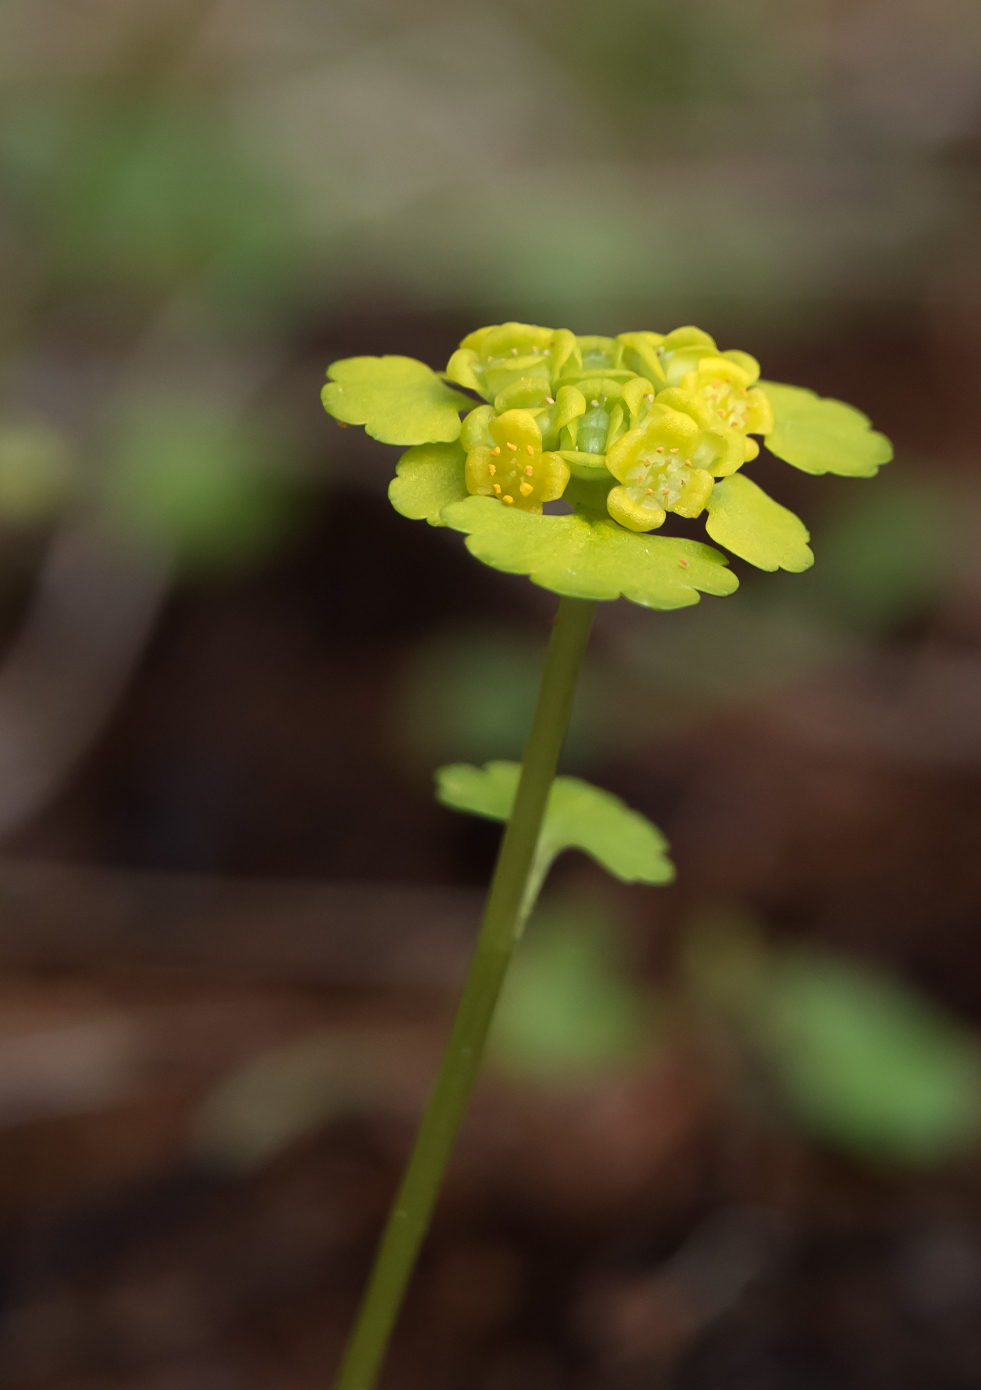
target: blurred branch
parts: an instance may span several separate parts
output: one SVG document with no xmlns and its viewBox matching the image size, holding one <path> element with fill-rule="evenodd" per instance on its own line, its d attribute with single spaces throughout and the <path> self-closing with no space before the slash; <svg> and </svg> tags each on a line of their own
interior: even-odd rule
<svg viewBox="0 0 981 1390">
<path fill-rule="evenodd" d="M 91 509 L 67 512 L 48 550 L 31 606 L 20 631 L 0 670 L 0 835 L 7 835 L 45 806 L 103 730 L 144 649 L 169 589 L 170 567 L 164 556 L 132 549 L 108 531 Z"/>
</svg>

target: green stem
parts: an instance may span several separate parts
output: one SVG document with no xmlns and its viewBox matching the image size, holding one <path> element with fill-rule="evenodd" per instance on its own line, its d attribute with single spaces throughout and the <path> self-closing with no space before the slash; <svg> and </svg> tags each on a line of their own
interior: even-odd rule
<svg viewBox="0 0 981 1390">
<path fill-rule="evenodd" d="M 580 666 L 588 641 L 595 608 L 593 602 L 563 596 L 560 601 L 547 651 L 536 709 L 513 810 L 502 841 L 471 966 L 435 1086 L 400 1187 L 393 1204 L 334 1390 L 371 1390 L 379 1373 L 481 1064 L 484 1047 L 499 993 L 532 900 L 527 891 L 547 802 L 569 720 Z"/>
</svg>

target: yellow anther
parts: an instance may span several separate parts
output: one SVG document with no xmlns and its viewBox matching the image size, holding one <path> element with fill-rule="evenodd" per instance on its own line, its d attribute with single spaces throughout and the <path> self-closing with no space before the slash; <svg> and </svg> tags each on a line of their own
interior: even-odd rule
<svg viewBox="0 0 981 1390">
<path fill-rule="evenodd" d="M 595 408 L 599 406 L 599 399 L 592 399 L 590 405 Z"/>
<path fill-rule="evenodd" d="M 526 497 L 532 493 L 533 489 L 533 485 L 527 482 L 522 482 L 519 489 L 522 495 Z"/>
<path fill-rule="evenodd" d="M 653 488 L 648 488 L 645 494 L 649 496 L 653 494 Z"/>
<path fill-rule="evenodd" d="M 533 465 L 526 465 L 524 471 L 527 477 L 533 476 Z"/>
<path fill-rule="evenodd" d="M 517 445 L 511 441 L 507 441 L 507 446 L 508 450 L 513 451 L 517 451 Z"/>
<path fill-rule="evenodd" d="M 526 447 L 526 451 L 528 454 L 533 456 L 534 453 L 534 449 L 532 445 L 528 444 Z"/>
<path fill-rule="evenodd" d="M 501 485 L 495 483 L 493 486 L 493 490 L 495 494 L 500 495 L 502 491 Z"/>
<path fill-rule="evenodd" d="M 511 350 L 511 354 L 515 356 L 517 356 L 519 351 L 517 347 L 513 347 Z"/>
<path fill-rule="evenodd" d="M 674 447 L 670 449 L 670 453 L 675 454 L 677 454 L 680 450 L 676 447 Z"/>
<path fill-rule="evenodd" d="M 512 504 L 514 500 L 512 496 L 508 495 L 504 495 L 503 501 L 508 504 Z"/>
<path fill-rule="evenodd" d="M 492 464 L 488 464 L 488 470 L 491 476 L 496 475 L 496 465 Z"/>
<path fill-rule="evenodd" d="M 554 397 L 547 396 L 543 399 L 545 399 L 546 404 L 551 405 L 555 403 Z"/>
<path fill-rule="evenodd" d="M 500 453 L 500 446 L 496 446 L 491 452 L 492 456 L 498 456 Z"/>
<path fill-rule="evenodd" d="M 657 453 L 664 453 L 664 446 L 659 445 L 655 447 Z"/>
</svg>

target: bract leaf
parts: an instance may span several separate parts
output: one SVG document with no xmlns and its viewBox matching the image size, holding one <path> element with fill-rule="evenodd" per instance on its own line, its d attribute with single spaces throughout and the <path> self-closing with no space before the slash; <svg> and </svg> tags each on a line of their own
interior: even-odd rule
<svg viewBox="0 0 981 1390">
<path fill-rule="evenodd" d="M 809 534 L 802 521 L 793 513 L 776 502 L 743 474 L 735 474 L 715 485 L 707 501 L 706 531 L 711 538 L 760 569 L 772 571 L 782 568 L 791 572 L 801 572 L 813 565 L 814 557 L 808 545 Z"/>
<path fill-rule="evenodd" d="M 579 848 L 624 882 L 671 883 L 676 873 L 666 853 L 667 843 L 660 831 L 642 815 L 626 806 L 619 798 L 576 777 L 560 776 L 553 782 L 539 843 L 539 853 L 550 862 L 565 849 Z M 506 821 L 511 813 L 521 771 L 519 762 L 493 761 L 480 768 L 467 764 L 454 764 L 437 770 L 437 799 L 452 808 L 494 820 Z"/>
<path fill-rule="evenodd" d="M 466 455 L 461 445 L 456 443 L 428 443 L 411 448 L 402 455 L 397 465 L 397 476 L 389 485 L 388 496 L 394 508 L 409 519 L 425 519 L 433 526 L 446 525 L 439 516 L 443 507 L 468 496 L 465 480 Z"/>
<path fill-rule="evenodd" d="M 699 591 L 720 596 L 731 594 L 739 585 L 722 554 L 703 544 L 682 539 L 628 533 L 611 520 L 580 515 L 550 516 L 506 509 L 495 498 L 471 497 L 444 508 L 442 519 L 453 528 L 468 533 L 467 547 L 481 561 L 503 571 L 529 575 L 533 582 L 562 595 L 610 601 L 622 595 L 635 603 L 655 609 L 675 609 L 699 602 Z"/>
<path fill-rule="evenodd" d="M 842 476 L 871 477 L 893 457 L 893 446 L 886 436 L 872 429 L 869 418 L 853 407 L 831 398 L 821 398 L 808 389 L 770 382 L 761 382 L 774 413 L 774 429 L 766 438 L 766 447 L 778 457 L 805 472 L 816 475 L 831 472 Z"/>
<path fill-rule="evenodd" d="M 327 413 L 344 423 L 364 426 L 370 436 L 384 443 L 403 445 L 417 445 L 430 442 L 452 442 L 459 437 L 461 424 L 458 412 L 472 408 L 473 401 L 448 387 L 425 363 L 403 356 L 366 357 L 348 358 L 334 363 L 328 370 L 329 379 L 322 392 L 322 400 Z"/>
</svg>

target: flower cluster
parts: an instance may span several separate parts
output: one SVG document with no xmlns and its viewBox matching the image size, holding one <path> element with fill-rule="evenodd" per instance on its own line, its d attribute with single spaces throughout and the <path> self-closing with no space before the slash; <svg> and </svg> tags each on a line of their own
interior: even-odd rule
<svg viewBox="0 0 981 1390">
<path fill-rule="evenodd" d="M 373 438 L 405 448 L 389 490 L 390 501 L 403 515 L 465 532 L 470 553 L 496 569 L 523 574 L 558 593 L 609 600 L 621 595 L 650 607 L 672 608 L 697 602 L 699 593 L 731 594 L 738 583 L 724 555 L 696 539 L 648 534 L 663 526 L 669 512 L 690 520 L 704 513 L 707 538 L 760 569 L 802 571 L 814 563 L 805 523 L 744 475 L 743 466 L 758 455 L 762 438 L 770 453 L 807 473 L 869 478 L 892 456 L 891 446 L 859 410 L 799 387 L 760 381 L 759 363 L 745 351 L 719 350 L 711 336 L 695 327 L 603 337 L 510 322 L 478 330 L 466 337 L 441 374 L 416 359 L 398 356 L 349 358 L 332 364 L 323 393 L 324 408 L 341 424 L 362 425 Z M 544 514 L 544 505 L 562 498 L 569 506 L 563 515 Z"/>
<path fill-rule="evenodd" d="M 773 414 L 764 390 L 758 387 L 759 365 L 748 353 L 719 351 L 710 335 L 687 326 L 666 335 L 650 332 L 624 333 L 615 338 L 573 335 L 570 331 L 510 323 L 476 331 L 466 338 L 447 364 L 447 379 L 482 396 L 492 404 L 478 407 L 465 418 L 460 438 L 467 452 L 466 483 L 471 494 L 493 496 L 522 511 L 541 512 L 543 502 L 562 496 L 572 476 L 593 487 L 574 490 L 578 501 L 605 488 L 608 516 L 632 532 L 647 532 L 663 525 L 668 510 L 693 519 L 705 509 L 716 478 L 729 476 L 760 451 L 751 434 L 767 435 L 773 428 Z"/>
</svg>

